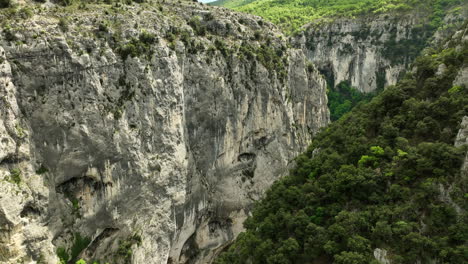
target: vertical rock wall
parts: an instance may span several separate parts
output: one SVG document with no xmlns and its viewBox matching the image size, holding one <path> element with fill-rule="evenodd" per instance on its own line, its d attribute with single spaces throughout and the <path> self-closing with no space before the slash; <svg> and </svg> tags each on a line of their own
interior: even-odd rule
<svg viewBox="0 0 468 264">
<path fill-rule="evenodd" d="M 310 143 L 311 135 L 329 122 L 325 81 L 313 67 L 307 67 L 308 61 L 302 50 L 288 48 L 281 35 L 268 23 L 258 23 L 258 18 L 231 13 L 223 9 L 210 9 L 191 2 L 171 3 L 150 6 L 122 6 L 122 10 L 99 6 L 69 14 L 64 10 L 45 10 L 27 19 L 11 20 L 11 25 L 0 33 L 0 213 L 0 263 L 39 261 L 53 263 L 66 252 L 71 262 L 79 258 L 115 263 L 206 263 L 242 230 L 242 224 L 252 205 L 275 180 L 285 174 L 294 157 Z M 67 29 L 58 22 L 61 16 L 67 17 Z"/>
<path fill-rule="evenodd" d="M 343 81 L 349 81 L 352 86 L 363 92 L 371 92 L 396 83 L 410 67 L 412 62 L 424 48 L 430 46 L 431 42 L 441 43 L 460 26 L 468 15 L 467 5 L 448 11 L 441 26 L 438 30 L 430 25 L 432 17 L 432 13 L 419 10 L 415 10 L 406 14 L 388 14 L 364 16 L 357 18 L 339 18 L 332 21 L 318 21 L 306 27 L 304 33 L 295 38 L 296 44 L 304 49 L 308 57 L 326 77 L 329 85 L 334 86 Z"/>
</svg>

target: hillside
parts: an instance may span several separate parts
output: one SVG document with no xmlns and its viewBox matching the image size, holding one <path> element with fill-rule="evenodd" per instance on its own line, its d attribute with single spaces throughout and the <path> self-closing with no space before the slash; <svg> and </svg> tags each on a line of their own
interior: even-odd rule
<svg viewBox="0 0 468 264">
<path fill-rule="evenodd" d="M 276 182 L 254 209 L 253 215 L 245 221 L 246 230 L 215 263 L 325 263 L 346 264 L 391 263 L 444 263 L 459 264 L 466 263 L 468 235 L 468 161 L 467 150 L 468 116 L 468 29 L 466 22 L 464 27 L 440 48 L 427 51 L 414 62 L 414 70 L 394 86 L 389 87 L 369 103 L 361 105 L 319 133 L 307 151 L 296 159 L 297 165 L 288 176 Z"/>
<path fill-rule="evenodd" d="M 417 9 L 424 12 L 429 12 L 432 20 L 431 25 L 435 27 L 439 26 L 444 13 L 452 7 L 463 3 L 465 1 L 459 0 L 332 0 L 328 1 L 316 0 L 259 0 L 255 1 L 243 0 L 221 0 L 209 4 L 232 8 L 236 10 L 257 15 L 262 17 L 280 26 L 287 32 L 294 32 L 299 30 L 303 25 L 322 19 L 328 20 L 340 17 L 346 17 L 351 18 L 364 15 L 366 16 L 387 13 L 400 14 Z"/>
<path fill-rule="evenodd" d="M 255 1 L 256 0 L 217 0 L 219 1 L 210 2 L 209 5 L 216 6 L 221 6 L 229 8 L 233 8 L 240 7 L 244 6 Z"/>
</svg>

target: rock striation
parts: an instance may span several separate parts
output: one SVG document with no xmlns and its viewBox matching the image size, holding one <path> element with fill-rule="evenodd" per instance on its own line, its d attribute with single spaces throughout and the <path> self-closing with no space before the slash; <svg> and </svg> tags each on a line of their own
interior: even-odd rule
<svg viewBox="0 0 468 264">
<path fill-rule="evenodd" d="M 58 263 L 58 256 L 70 261 L 81 259 L 117 263 L 206 263 L 239 233 L 252 205 L 275 180 L 285 174 L 294 157 L 310 143 L 312 135 L 329 122 L 325 81 L 311 64 L 302 50 L 289 47 L 283 36 L 270 24 L 250 15 L 233 13 L 223 8 L 209 8 L 201 4 L 184 1 L 179 3 L 166 1 L 139 5 L 89 5 L 80 9 L 33 6 L 31 14 L 1 12 L 2 29 L 0 38 L 0 263 Z"/>
<path fill-rule="evenodd" d="M 297 47 L 301 47 L 310 59 L 326 77 L 329 85 L 334 86 L 343 81 L 348 81 L 354 87 L 363 92 L 371 92 L 396 83 L 411 68 L 411 64 L 423 49 L 434 44 L 439 44 L 452 34 L 462 24 L 468 16 L 468 5 L 463 5 L 447 12 L 443 18 L 442 26 L 437 29 L 431 25 L 432 14 L 418 9 L 405 14 L 387 14 L 362 16 L 355 18 L 338 18 L 331 21 L 324 20 L 318 21 L 306 26 L 303 33 L 292 39 Z"/>
</svg>

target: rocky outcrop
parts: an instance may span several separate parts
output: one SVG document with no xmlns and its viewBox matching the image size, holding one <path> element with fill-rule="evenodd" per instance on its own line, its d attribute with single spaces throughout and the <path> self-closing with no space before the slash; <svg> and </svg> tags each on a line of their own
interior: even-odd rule
<svg viewBox="0 0 468 264">
<path fill-rule="evenodd" d="M 242 230 L 242 224 L 252 205 L 275 180 L 285 174 L 292 159 L 306 147 L 315 133 L 329 122 L 325 82 L 300 50 L 288 48 L 281 35 L 269 23 L 258 23 L 256 18 L 185 1 L 139 6 L 89 6 L 84 9 L 44 9 L 25 19 L 2 13 L 1 21 L 8 21 L 0 36 L 0 263 L 27 262 L 57 263 L 57 256 L 73 261 L 77 259 L 108 261 L 112 263 L 206 263 Z"/>
<path fill-rule="evenodd" d="M 460 125 L 460 129 L 457 136 L 455 143 L 456 148 L 457 147 L 461 146 L 466 145 L 468 144 L 468 116 L 465 116 L 462 121 Z"/>
<path fill-rule="evenodd" d="M 330 86 L 334 86 L 343 81 L 349 81 L 352 86 L 363 92 L 371 92 L 396 83 L 410 67 L 412 62 L 424 48 L 429 46 L 431 42 L 438 44 L 443 41 L 455 31 L 464 21 L 468 15 L 467 5 L 448 11 L 441 26 L 438 30 L 431 24 L 432 14 L 419 10 L 405 14 L 386 14 L 360 17 L 356 18 L 339 18 L 332 21 L 317 21 L 305 27 L 304 32 L 294 39 L 296 46 L 301 47 L 306 52 L 308 57 L 326 77 Z"/>
<path fill-rule="evenodd" d="M 375 258 L 378 262 L 378 263 L 383 264 L 390 264 L 390 260 L 389 262 L 387 255 L 387 250 L 378 248 L 376 248 L 373 253 L 373 254 Z"/>
</svg>

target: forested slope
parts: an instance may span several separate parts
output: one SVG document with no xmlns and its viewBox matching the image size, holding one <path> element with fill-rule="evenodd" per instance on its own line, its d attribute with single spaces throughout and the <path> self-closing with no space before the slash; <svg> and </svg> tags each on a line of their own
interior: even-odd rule
<svg viewBox="0 0 468 264">
<path fill-rule="evenodd" d="M 270 21 L 279 25 L 287 31 L 292 32 L 297 30 L 302 26 L 313 21 L 321 19 L 327 19 L 339 17 L 354 17 L 363 15 L 387 13 L 402 13 L 416 9 L 425 12 L 430 10 L 433 26 L 438 26 L 442 19 L 443 15 L 447 9 L 464 2 L 460 0 L 326 0 L 259 0 L 255 1 L 247 0 L 220 0 L 210 4 L 212 5 L 218 5 L 253 14 L 258 15 Z"/>
<path fill-rule="evenodd" d="M 464 30 L 458 32 L 441 48 L 427 51 L 414 62 L 414 70 L 395 86 L 390 86 L 369 103 L 360 105 L 320 133 L 306 152 L 296 159 L 297 165 L 288 176 L 276 182 L 254 209 L 253 215 L 245 221 L 246 231 L 222 254 L 216 263 L 325 263 L 348 264 L 383 263 L 466 263 L 468 231 L 467 205 L 468 193 L 467 167 L 461 170 L 467 149 L 462 143 L 468 131 L 459 132 L 463 117 L 465 130 L 468 122 L 468 31 L 465 23 Z M 458 144 L 453 145 L 458 135 Z"/>
</svg>

